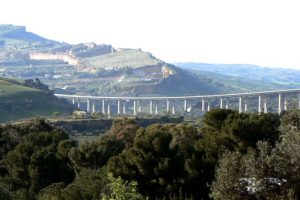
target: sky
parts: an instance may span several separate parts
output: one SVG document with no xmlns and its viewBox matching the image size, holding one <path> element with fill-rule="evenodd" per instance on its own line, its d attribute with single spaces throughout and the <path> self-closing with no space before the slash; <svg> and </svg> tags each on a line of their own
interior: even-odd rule
<svg viewBox="0 0 300 200">
<path fill-rule="evenodd" d="M 28 31 L 33 32 L 50 39 L 72 43 L 95 42 L 99 44 L 111 44 L 117 48 L 140 48 L 145 51 L 151 52 L 154 56 L 167 62 L 192 62 L 238 64 L 254 64 L 264 66 L 293 68 L 300 69 L 300 0 L 295 0 L 2 0 L 0 10 L 0 24 L 26 25 Z"/>
</svg>

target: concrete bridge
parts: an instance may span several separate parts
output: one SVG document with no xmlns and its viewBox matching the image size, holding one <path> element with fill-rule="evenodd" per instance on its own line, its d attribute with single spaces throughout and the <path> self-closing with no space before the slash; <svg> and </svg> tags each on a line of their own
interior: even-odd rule
<svg viewBox="0 0 300 200">
<path fill-rule="evenodd" d="M 239 113 L 253 111 L 260 113 L 277 112 L 280 114 L 283 110 L 287 110 L 289 108 L 296 108 L 300 109 L 300 89 L 288 89 L 286 90 L 278 90 L 253 92 L 225 94 L 207 95 L 183 96 L 137 97 L 130 96 L 126 97 L 98 96 L 71 95 L 63 94 L 56 94 L 54 95 L 60 98 L 65 98 L 71 100 L 73 104 L 77 104 L 78 109 L 85 110 L 90 113 L 100 112 L 109 116 L 113 114 L 122 115 L 136 115 L 139 113 L 147 113 L 151 115 L 157 115 L 162 112 L 166 112 L 175 115 L 176 112 L 189 112 L 194 109 L 203 112 L 209 111 L 212 108 L 233 109 L 237 109 Z M 87 109 L 83 109 L 81 104 L 85 105 Z M 112 113 L 112 107 L 114 107 L 116 112 Z"/>
</svg>

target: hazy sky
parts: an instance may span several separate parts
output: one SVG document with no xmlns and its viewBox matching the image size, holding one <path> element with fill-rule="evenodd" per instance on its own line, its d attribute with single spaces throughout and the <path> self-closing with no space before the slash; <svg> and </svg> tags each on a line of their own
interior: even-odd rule
<svg viewBox="0 0 300 200">
<path fill-rule="evenodd" d="M 300 68 L 300 0 L 294 0 L 72 0 L 2 0 L 0 10 L 0 24 L 7 24 L 26 25 L 29 32 L 30 31 L 51 39 L 72 43 L 91 42 L 111 44 L 116 47 L 141 48 L 145 51 L 152 52 L 154 56 L 169 62 L 178 62 L 188 61 L 214 63 L 246 63 L 266 66 Z"/>
</svg>

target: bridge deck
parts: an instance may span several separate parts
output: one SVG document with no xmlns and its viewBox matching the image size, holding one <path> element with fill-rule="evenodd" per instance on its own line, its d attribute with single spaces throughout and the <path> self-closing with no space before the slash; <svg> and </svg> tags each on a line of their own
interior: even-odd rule
<svg viewBox="0 0 300 200">
<path fill-rule="evenodd" d="M 252 92 L 238 93 L 224 94 L 206 95 L 186 96 L 170 96 L 156 97 L 152 96 L 148 97 L 138 97 L 130 96 L 124 97 L 104 96 L 75 95 L 59 94 L 54 94 L 55 96 L 63 98 L 87 99 L 102 100 L 100 99 L 113 100 L 157 100 L 178 99 L 199 99 L 197 98 L 206 99 L 212 98 L 235 97 L 255 96 L 262 95 L 278 94 L 295 93 L 299 93 L 300 95 L 300 89 L 288 89 L 286 90 L 278 90 L 266 91 Z"/>
</svg>

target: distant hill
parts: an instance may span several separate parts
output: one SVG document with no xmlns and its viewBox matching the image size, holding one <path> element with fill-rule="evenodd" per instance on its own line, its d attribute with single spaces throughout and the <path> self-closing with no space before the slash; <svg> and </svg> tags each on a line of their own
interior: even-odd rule
<svg viewBox="0 0 300 200">
<path fill-rule="evenodd" d="M 83 43 L 72 45 L 74 44 L 60 43 L 44 38 L 34 33 L 27 32 L 25 27 L 21 26 L 5 25 L 0 25 L 0 74 L 10 77 L 25 79 L 31 79 L 38 78 L 48 85 L 58 93 L 96 95 L 121 96 L 170 96 L 189 95 L 212 94 L 232 92 L 265 90 L 277 88 L 283 88 L 290 87 L 290 85 L 282 85 L 280 80 L 272 80 L 272 74 L 266 76 L 254 74 L 245 67 L 230 71 L 224 65 L 219 67 L 207 64 L 187 63 L 179 63 L 180 68 L 172 64 L 167 63 L 157 58 L 149 52 L 142 51 L 141 49 L 118 49 L 108 44 Z M 246 78 L 246 77 L 255 78 L 256 82 Z M 296 77 L 292 79 L 297 84 Z"/>
<path fill-rule="evenodd" d="M 180 67 L 184 69 L 190 69 L 204 71 L 212 72 L 222 74 L 243 78 L 262 81 L 265 82 L 274 83 L 288 86 L 293 87 L 300 87 L 300 70 L 279 68 L 261 67 L 256 65 L 240 64 L 218 64 L 196 63 L 189 62 L 187 63 L 175 63 L 175 65 Z"/>
<path fill-rule="evenodd" d="M 33 88 L 37 83 L 33 81 L 27 81 L 27 83 L 33 83 L 31 88 L 27 86 L 26 82 L 18 80 L 0 77 L 0 122 L 6 122 L 12 120 L 17 120 L 30 117 L 34 117 L 51 115 L 55 112 L 65 113 L 66 112 L 70 112 L 74 109 L 67 101 L 61 100 L 57 98 L 48 90 L 44 90 Z"/>
<path fill-rule="evenodd" d="M 24 26 L 4 25 L 0 25 L 0 40 L 3 44 L 2 45 L 6 44 L 9 45 L 13 45 L 16 47 L 25 47 L 31 45 L 39 46 L 40 45 L 54 45 L 58 43 L 58 42 L 53 41 L 42 37 L 36 34 L 29 32 L 26 31 L 26 27 Z"/>
</svg>

